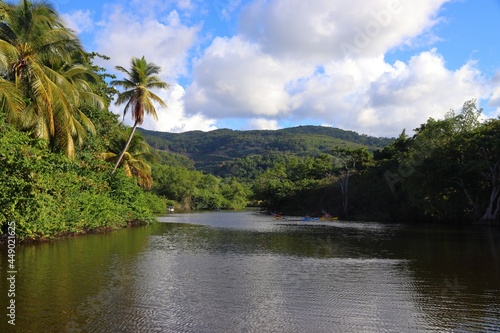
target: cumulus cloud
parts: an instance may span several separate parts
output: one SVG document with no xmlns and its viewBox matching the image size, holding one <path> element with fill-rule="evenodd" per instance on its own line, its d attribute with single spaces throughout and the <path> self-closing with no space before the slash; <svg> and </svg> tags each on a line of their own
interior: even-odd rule
<svg viewBox="0 0 500 333">
<path fill-rule="evenodd" d="M 411 131 L 430 117 L 440 118 L 451 108 L 459 110 L 466 99 L 487 97 L 489 91 L 480 72 L 473 63 L 468 63 L 455 71 L 447 70 L 443 58 L 433 48 L 433 50 L 413 56 L 408 63 L 398 61 L 392 65 L 386 63 L 382 58 L 334 62 L 325 67 L 325 73 L 309 80 L 299 98 L 301 106 L 297 113 L 304 117 L 309 113 L 333 126 L 347 128 L 374 135 L 393 136 L 404 128 Z"/>
<path fill-rule="evenodd" d="M 262 118 L 254 118 L 256 119 L 251 119 L 249 122 L 249 129 L 268 130 L 275 130 L 280 128 L 280 127 L 277 120 Z"/>
<path fill-rule="evenodd" d="M 186 96 L 186 106 L 188 111 L 198 111 L 215 118 L 236 117 L 271 116 L 283 116 L 295 108 L 287 90 L 290 84 L 304 75 L 310 73 L 313 67 L 304 66 L 298 61 L 280 61 L 262 52 L 257 44 L 250 43 L 240 38 L 236 37 L 230 39 L 217 37 L 206 50 L 202 58 L 197 60 L 194 65 L 194 82 L 188 89 Z"/>
<path fill-rule="evenodd" d="M 110 69 L 116 65 L 128 66 L 131 56 L 143 56 L 163 67 L 163 78 L 173 86 L 164 96 L 170 107 L 159 111 L 160 119 L 157 123 L 146 121 L 144 127 L 158 130 L 181 131 L 196 129 L 213 130 L 219 121 L 230 119 L 237 120 L 240 128 L 277 129 L 282 124 L 313 121 L 331 126 L 354 130 L 371 135 L 396 136 L 405 127 L 409 132 L 431 117 L 440 118 L 451 108 L 459 110 L 464 101 L 473 98 L 490 99 L 489 105 L 500 110 L 500 85 L 487 83 L 474 62 L 470 61 L 451 71 L 438 50 L 430 45 L 440 40 L 433 28 L 441 22 L 440 11 L 443 5 L 452 0 L 351 0 L 313 0 L 306 2 L 299 0 L 252 0 L 242 4 L 237 0 L 228 0 L 221 8 L 239 16 L 238 31 L 228 37 L 212 36 L 213 30 L 203 32 L 203 17 L 210 11 L 208 5 L 194 0 L 149 0 L 145 3 L 133 0 L 128 7 L 109 4 L 100 23 L 96 25 L 98 51 L 111 57 Z M 428 47 L 427 51 L 420 51 L 408 59 L 389 63 L 384 56 L 398 49 L 411 50 L 415 47 Z M 177 83 L 181 79 L 186 90 Z"/>
<path fill-rule="evenodd" d="M 394 136 L 404 128 L 411 131 L 430 117 L 440 118 L 451 108 L 460 109 L 464 101 L 473 98 L 487 98 L 489 91 L 481 74 L 472 61 L 454 71 L 447 69 L 443 58 L 435 49 L 413 56 L 408 63 L 400 61 L 390 64 L 380 57 L 332 61 L 322 66 L 320 73 L 300 64 L 278 62 L 268 55 L 257 52 L 256 45 L 224 40 L 224 47 L 214 47 L 209 56 L 205 55 L 195 67 L 195 82 L 188 92 L 188 109 L 197 109 L 216 118 L 229 117 L 251 118 L 264 116 L 268 119 L 278 120 L 285 116 L 297 119 L 317 119 L 332 126 L 355 130 L 372 135 Z M 236 53 L 243 53 L 245 57 L 237 58 Z"/>
<path fill-rule="evenodd" d="M 240 23 L 241 32 L 244 36 L 261 44 L 265 52 L 279 56 L 299 57 L 317 62 L 327 61 L 347 57 L 366 57 L 377 56 L 392 48 L 411 43 L 413 39 L 429 29 L 438 21 L 437 14 L 440 7 L 449 0 L 429 0 L 415 1 L 393 0 L 354 0 L 347 2 L 343 0 L 312 0 L 307 2 L 299 0 L 278 0 L 268 1 L 258 0 L 250 3 L 242 12 Z"/>
<path fill-rule="evenodd" d="M 234 118 L 263 119 L 277 128 L 281 119 L 313 119 L 332 126 L 355 130 L 372 135 L 396 136 L 403 128 L 411 131 L 430 117 L 440 118 L 451 108 L 460 109 L 464 101 L 473 98 L 487 98 L 488 90 L 475 63 L 469 62 L 456 70 L 449 70 L 436 48 L 415 55 L 406 62 L 400 61 L 390 64 L 383 58 L 389 50 L 403 46 L 407 48 L 415 44 L 423 45 L 422 36 L 430 43 L 439 37 L 433 35 L 431 28 L 440 21 L 439 10 L 446 0 L 426 0 L 417 2 L 377 0 L 369 1 L 357 0 L 348 3 L 338 0 L 305 2 L 297 0 L 280 0 L 252 2 L 243 9 L 240 21 L 240 34 L 231 38 L 216 38 L 195 63 L 193 70 L 193 82 L 186 92 L 186 109 L 192 111 L 196 110 L 217 119 L 228 117 Z M 249 122 L 257 127 L 260 122 Z"/>
<path fill-rule="evenodd" d="M 488 116 L 490 116 L 495 118 L 500 116 L 500 71 L 498 71 L 492 79 L 491 81 L 492 85 L 492 94 L 490 99 L 488 105 L 494 108 L 496 108 L 494 112 L 493 113 Z"/>
<path fill-rule="evenodd" d="M 490 105 L 493 106 L 500 107 L 500 71 L 498 71 L 492 79 L 493 90 L 493 94 L 489 102 Z"/>
<path fill-rule="evenodd" d="M 120 78 L 124 73 L 114 71 L 114 67 L 118 65 L 129 69 L 131 57 L 140 57 L 144 55 L 149 62 L 153 62 L 161 67 L 160 77 L 172 86 L 166 91 L 154 91 L 167 103 L 168 109 L 157 107 L 158 122 L 148 116 L 141 126 L 152 130 L 178 132 L 193 130 L 212 130 L 216 128 L 214 120 L 195 111 L 189 113 L 185 113 L 184 102 L 185 89 L 177 83 L 178 79 L 188 72 L 190 50 L 195 46 L 197 41 L 200 25 L 190 26 L 184 23 L 178 10 L 188 11 L 193 10 L 194 6 L 190 0 L 166 1 L 149 0 L 146 6 L 144 2 L 132 1 L 127 8 L 117 3 L 105 5 L 103 19 L 96 24 L 95 44 L 98 52 L 109 56 L 110 60 L 105 62 L 98 59 L 99 63 Z M 112 111 L 122 115 L 122 107 L 112 106 Z M 131 125 L 131 120 L 128 115 L 124 122 Z"/>
<path fill-rule="evenodd" d="M 64 14 L 61 16 L 67 25 L 67 27 L 79 34 L 92 31 L 94 24 L 92 19 L 92 15 L 91 11 L 87 10 L 78 10 L 73 12 Z"/>
<path fill-rule="evenodd" d="M 111 5 L 104 11 L 106 19 L 100 22 L 100 28 L 96 35 L 96 44 L 99 52 L 112 58 L 106 65 L 111 66 L 119 65 L 127 68 L 132 56 L 138 57 L 145 56 L 147 60 L 153 62 L 162 68 L 162 75 L 168 79 L 173 80 L 186 73 L 186 64 L 189 51 L 195 43 L 199 26 L 187 26 L 182 24 L 177 11 L 172 10 L 163 14 L 161 12 L 156 13 L 162 17 L 141 16 L 118 5 Z"/>
</svg>

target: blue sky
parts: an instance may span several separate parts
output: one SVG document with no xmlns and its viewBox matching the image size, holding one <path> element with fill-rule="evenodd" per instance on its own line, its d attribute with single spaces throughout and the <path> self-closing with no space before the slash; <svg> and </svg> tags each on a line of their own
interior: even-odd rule
<svg viewBox="0 0 500 333">
<path fill-rule="evenodd" d="M 500 116 L 500 0 L 218 0 L 212 1 L 190 0 L 116 0 L 84 1 L 58 0 L 53 3 L 66 20 L 68 25 L 78 32 L 87 51 L 96 51 L 111 57 L 110 61 L 99 63 L 113 73 L 116 65 L 127 67 L 131 58 L 143 56 L 162 67 L 162 78 L 172 86 L 168 91 L 159 93 L 170 107 L 158 110 L 159 122 L 148 119 L 142 127 L 163 131 L 209 130 L 219 128 L 248 129 L 271 129 L 310 124 L 338 127 L 376 136 L 396 136 L 405 128 L 409 132 L 431 117 L 440 118 L 450 109 L 459 110 L 466 100 L 477 98 L 486 118 Z"/>
</svg>

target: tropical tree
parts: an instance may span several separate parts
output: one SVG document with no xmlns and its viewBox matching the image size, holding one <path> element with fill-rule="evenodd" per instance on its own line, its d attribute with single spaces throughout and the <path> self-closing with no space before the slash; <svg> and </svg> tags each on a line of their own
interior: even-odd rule
<svg viewBox="0 0 500 333">
<path fill-rule="evenodd" d="M 19 6 L 2 2 L 0 6 L 0 15 L 2 19 L 0 26 L 0 71 L 2 80 L 12 82 L 10 87 L 3 81 L 0 90 L 0 100 L 11 116 L 7 118 L 23 128 L 31 130 L 34 136 L 50 142 L 52 148 L 62 149 L 71 158 L 74 154 L 74 139 L 81 143 L 88 131 L 94 132 L 93 123 L 80 111 L 85 102 L 102 108 L 103 103 L 101 98 L 93 93 L 88 81 L 96 77 L 89 66 L 75 63 L 76 59 L 81 59 L 84 53 L 80 43 L 75 34 L 66 27 L 53 6 L 44 1 L 36 2 L 21 0 Z M 14 92 L 13 99 L 7 99 L 2 91 L 5 87 Z M 18 95 L 23 97 L 22 112 L 19 111 Z"/>
<path fill-rule="evenodd" d="M 295 194 L 296 187 L 294 183 L 289 177 L 287 173 L 287 169 L 285 164 L 279 163 L 258 176 L 253 185 L 253 190 L 256 199 L 261 200 L 264 206 L 271 211 L 282 209 L 290 197 L 294 196 Z"/>
<path fill-rule="evenodd" d="M 150 189 L 153 183 L 151 166 L 147 162 L 153 162 L 154 158 L 150 151 L 150 147 L 142 136 L 136 135 L 131 139 L 128 149 L 122 157 L 121 163 L 127 176 L 134 177 L 139 185 L 144 188 Z M 118 159 L 119 155 L 130 136 L 130 130 L 123 132 L 122 136 L 112 140 L 108 152 L 101 153 L 101 156 L 104 160 L 115 163 Z"/>
<path fill-rule="evenodd" d="M 203 176 L 202 172 L 194 170 L 190 170 L 181 166 L 174 166 L 166 164 L 155 164 L 153 167 L 153 177 L 155 181 L 153 189 L 158 195 L 163 196 L 169 199 L 174 200 L 180 203 L 184 209 L 190 209 L 192 205 L 193 197 L 196 191 L 196 189 Z"/>
<path fill-rule="evenodd" d="M 110 174 L 113 175 L 120 163 L 129 146 L 137 126 L 143 123 L 145 114 L 151 115 L 157 121 L 157 115 L 154 102 L 158 103 L 162 107 L 168 107 L 160 97 L 153 93 L 150 89 L 165 89 L 169 87 L 168 83 L 163 82 L 158 75 L 161 68 L 153 63 L 148 63 L 143 55 L 142 59 L 132 57 L 130 71 L 120 66 L 116 66 L 116 69 L 126 74 L 127 78 L 120 80 L 112 80 L 111 85 L 126 89 L 119 94 L 115 104 L 120 105 L 125 104 L 124 117 L 130 109 L 134 123 L 128 139 L 120 155 L 117 160 L 114 168 Z"/>
</svg>

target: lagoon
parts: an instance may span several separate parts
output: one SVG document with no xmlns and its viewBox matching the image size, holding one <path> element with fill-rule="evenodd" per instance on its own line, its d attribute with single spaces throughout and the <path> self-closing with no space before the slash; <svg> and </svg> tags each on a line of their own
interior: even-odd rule
<svg viewBox="0 0 500 333">
<path fill-rule="evenodd" d="M 159 217 L 157 224 L 33 245 L 21 245 L 16 248 L 16 332 L 313 332 L 500 332 L 500 232 L 498 228 L 474 226 L 432 226 L 334 221 L 304 221 L 290 216 L 278 219 L 252 211 L 173 214 Z M 6 310 L 7 264 L 6 248 L 2 247 L 1 263 L 1 307 Z M 14 332 L 3 315 L 0 332 Z"/>
</svg>

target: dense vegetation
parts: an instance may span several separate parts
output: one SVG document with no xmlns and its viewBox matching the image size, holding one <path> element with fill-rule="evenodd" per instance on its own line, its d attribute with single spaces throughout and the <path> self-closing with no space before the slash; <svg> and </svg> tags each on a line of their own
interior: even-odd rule
<svg viewBox="0 0 500 333">
<path fill-rule="evenodd" d="M 374 150 L 388 146 L 394 139 L 372 137 L 358 134 L 352 131 L 347 131 L 335 128 L 319 126 L 301 126 L 297 127 L 275 130 L 259 130 L 241 131 L 226 129 L 221 129 L 208 132 L 195 131 L 180 133 L 168 133 L 151 131 L 139 129 L 151 146 L 161 150 L 184 154 L 194 160 L 197 168 L 203 171 L 217 174 L 224 177 L 228 175 L 223 170 L 233 164 L 236 159 L 240 158 L 244 159 L 248 156 L 264 156 L 268 159 L 274 156 L 278 157 L 286 153 L 299 156 L 314 156 L 324 153 L 329 153 L 337 147 L 350 147 L 355 148 L 366 147 L 370 150 Z"/>
<path fill-rule="evenodd" d="M 292 214 L 310 214 L 321 215 L 323 210 L 343 218 L 370 220 L 500 224 L 500 119 L 491 119 L 484 122 L 479 121 L 480 111 L 473 100 L 465 103 L 460 113 L 449 112 L 443 120 L 430 119 L 415 130 L 415 135 L 409 138 L 404 131 L 392 144 L 372 154 L 362 149 L 335 149 L 328 155 L 321 155 L 315 158 L 284 158 L 256 177 L 254 187 L 256 198 L 263 200 L 263 204 L 269 211 L 280 211 Z M 328 159 L 334 161 L 328 166 Z"/>
</svg>

